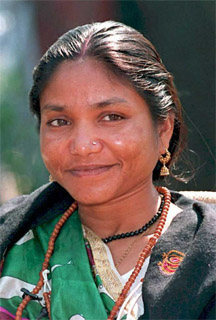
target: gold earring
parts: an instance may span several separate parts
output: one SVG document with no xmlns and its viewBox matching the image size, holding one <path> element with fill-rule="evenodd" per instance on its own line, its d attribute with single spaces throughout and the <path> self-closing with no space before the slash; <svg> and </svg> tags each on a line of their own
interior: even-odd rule
<svg viewBox="0 0 216 320">
<path fill-rule="evenodd" d="M 54 182 L 55 181 L 51 174 L 49 176 L 49 182 Z"/>
<path fill-rule="evenodd" d="M 167 166 L 166 168 L 166 164 L 170 161 L 171 157 L 171 153 L 167 150 L 169 149 L 165 149 L 166 153 L 165 156 L 161 155 L 159 159 L 159 160 L 162 164 L 163 166 L 161 167 L 160 176 L 168 176 L 169 174 L 169 170 Z"/>
</svg>

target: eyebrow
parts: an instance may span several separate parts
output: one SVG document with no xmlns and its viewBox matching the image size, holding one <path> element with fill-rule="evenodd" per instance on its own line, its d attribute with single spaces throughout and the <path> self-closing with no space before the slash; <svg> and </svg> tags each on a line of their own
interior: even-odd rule
<svg viewBox="0 0 216 320">
<path fill-rule="evenodd" d="M 41 112 L 48 110 L 61 112 L 62 111 L 67 108 L 64 106 L 62 106 L 54 105 L 47 104 L 41 108 Z"/>
<path fill-rule="evenodd" d="M 93 105 L 96 105 L 96 107 L 102 108 L 107 106 L 110 105 L 118 103 L 127 103 L 127 101 L 121 98 L 116 97 L 112 97 L 114 98 L 111 98 L 107 100 L 99 102 Z"/>
<path fill-rule="evenodd" d="M 122 103 L 127 104 L 127 101 L 121 98 L 116 97 L 112 97 L 112 98 L 102 101 L 95 103 L 89 106 L 94 107 L 101 108 L 114 104 L 118 103 Z M 41 112 L 47 110 L 55 111 L 60 112 L 65 110 L 66 108 L 67 110 L 67 106 L 61 105 L 63 106 L 57 105 L 53 105 L 47 104 L 42 107 Z"/>
</svg>

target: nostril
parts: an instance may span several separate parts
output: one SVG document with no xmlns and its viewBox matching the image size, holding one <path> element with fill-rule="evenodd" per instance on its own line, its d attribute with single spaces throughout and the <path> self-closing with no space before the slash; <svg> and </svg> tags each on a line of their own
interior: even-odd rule
<svg viewBox="0 0 216 320">
<path fill-rule="evenodd" d="M 75 141 L 71 142 L 70 149 L 72 154 L 83 155 L 88 155 L 88 154 L 100 152 L 102 149 L 102 145 L 100 141 L 94 140 L 82 140 L 82 142 L 80 141 Z"/>
</svg>

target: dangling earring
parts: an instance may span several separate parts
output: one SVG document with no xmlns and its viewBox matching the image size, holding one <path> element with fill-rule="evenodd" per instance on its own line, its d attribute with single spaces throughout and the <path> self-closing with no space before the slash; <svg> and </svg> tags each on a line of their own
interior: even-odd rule
<svg viewBox="0 0 216 320">
<path fill-rule="evenodd" d="M 171 157 L 171 153 L 167 150 L 169 149 L 165 149 L 166 153 L 165 156 L 161 155 L 159 159 L 159 160 L 163 165 L 160 172 L 160 176 L 168 176 L 169 174 L 169 170 L 167 166 L 166 168 L 166 164 L 170 161 Z"/>
<path fill-rule="evenodd" d="M 54 182 L 55 181 L 51 174 L 49 176 L 49 182 Z"/>
</svg>

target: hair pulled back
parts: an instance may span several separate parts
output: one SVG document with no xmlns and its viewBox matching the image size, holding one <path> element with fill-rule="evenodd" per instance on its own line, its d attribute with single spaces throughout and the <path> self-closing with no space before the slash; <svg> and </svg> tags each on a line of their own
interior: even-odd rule
<svg viewBox="0 0 216 320">
<path fill-rule="evenodd" d="M 117 75 L 122 76 L 129 81 L 140 95 L 144 98 L 148 105 L 154 122 L 157 123 L 166 119 L 171 111 L 174 115 L 174 129 L 169 148 L 172 157 L 168 167 L 175 163 L 183 147 L 182 130 L 183 126 L 182 115 L 182 110 L 173 81 L 173 77 L 166 69 L 161 60 L 159 55 L 153 45 L 140 33 L 134 29 L 121 23 L 109 21 L 98 23 L 98 22 L 78 27 L 69 31 L 63 35 L 47 50 L 34 70 L 33 77 L 33 85 L 30 94 L 30 108 L 37 117 L 40 124 L 40 95 L 58 65 L 65 60 L 74 60 L 89 57 L 101 62 Z M 153 180 L 159 179 L 159 174 L 161 166 L 160 162 L 158 162 L 153 172 Z"/>
</svg>

